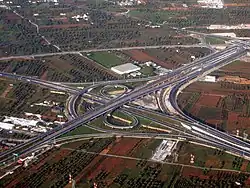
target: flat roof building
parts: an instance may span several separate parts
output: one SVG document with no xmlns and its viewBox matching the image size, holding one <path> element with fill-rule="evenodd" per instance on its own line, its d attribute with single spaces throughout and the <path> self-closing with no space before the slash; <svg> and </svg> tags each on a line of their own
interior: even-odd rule
<svg viewBox="0 0 250 188">
<path fill-rule="evenodd" d="M 141 69 L 140 67 L 135 65 L 131 63 L 127 63 L 122 65 L 116 66 L 111 68 L 111 70 L 118 74 L 122 75 L 123 74 L 129 74 L 129 73 L 137 71 Z"/>
<path fill-rule="evenodd" d="M 216 83 L 214 82 L 216 82 L 216 78 L 217 77 L 208 75 L 200 79 L 199 80 L 199 81 L 210 82 Z"/>
<path fill-rule="evenodd" d="M 0 122 L 0 128 L 3 129 L 9 130 L 14 129 L 12 128 L 16 125 L 8 123 Z"/>
</svg>

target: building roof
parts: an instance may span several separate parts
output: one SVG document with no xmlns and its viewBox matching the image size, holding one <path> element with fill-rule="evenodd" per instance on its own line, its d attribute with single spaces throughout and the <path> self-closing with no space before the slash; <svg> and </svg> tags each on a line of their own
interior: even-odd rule
<svg viewBox="0 0 250 188">
<path fill-rule="evenodd" d="M 122 65 L 116 66 L 111 68 L 111 70 L 119 74 L 127 74 L 132 72 L 137 71 L 141 69 L 140 67 L 135 65 L 131 63 L 127 63 Z"/>
<path fill-rule="evenodd" d="M 1 129 L 5 129 L 7 130 L 14 129 L 12 128 L 16 125 L 8 123 L 0 122 L 0 127 Z"/>
</svg>

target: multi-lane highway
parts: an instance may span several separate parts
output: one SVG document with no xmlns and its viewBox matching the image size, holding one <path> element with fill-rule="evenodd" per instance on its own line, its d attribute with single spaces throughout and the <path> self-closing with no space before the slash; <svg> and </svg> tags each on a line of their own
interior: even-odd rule
<svg viewBox="0 0 250 188">
<path fill-rule="evenodd" d="M 66 123 L 62 127 L 58 127 L 46 133 L 32 139 L 28 142 L 20 145 L 13 149 L 6 152 L 0 154 L 0 162 L 2 162 L 9 158 L 13 152 L 17 152 L 21 154 L 34 148 L 39 146 L 48 141 L 52 139 L 68 132 L 92 120 L 125 104 L 129 102 L 167 87 L 175 85 L 186 81 L 194 78 L 206 72 L 208 68 L 217 67 L 222 66 L 224 62 L 230 61 L 230 60 L 240 56 L 245 55 L 246 50 L 243 46 L 239 45 L 233 45 L 222 51 L 215 53 L 186 65 L 186 66 L 181 67 L 166 75 L 162 76 L 146 85 L 139 87 L 132 91 L 109 102 L 97 109 L 89 112 Z M 240 149 L 245 151 L 246 156 L 250 157 L 249 148 L 246 148 L 245 145 L 238 147 L 238 139 L 236 140 L 230 140 L 229 142 L 233 141 L 237 141 L 237 143 L 229 144 L 227 140 L 221 144 L 226 144 L 229 149 L 233 151 L 232 147 Z M 215 137 L 210 134 L 205 134 L 204 132 L 200 131 L 201 136 L 209 137 L 216 141 Z M 195 126 L 192 126 L 193 131 L 199 132 L 199 128 L 195 128 Z"/>
<path fill-rule="evenodd" d="M 215 135 L 217 134 L 221 134 L 221 132 L 217 130 L 204 129 L 198 128 L 197 129 L 196 124 L 197 123 L 186 120 L 181 119 L 175 116 L 170 115 L 161 113 L 139 106 L 130 104 L 131 105 L 124 105 L 122 109 L 122 110 L 130 112 L 139 117 L 145 118 L 162 126 L 162 127 L 166 127 L 169 130 L 179 133 L 179 139 L 186 139 L 194 141 L 197 139 L 196 141 L 208 144 L 211 146 L 218 148 L 223 149 L 234 154 L 247 156 L 250 154 L 250 152 L 245 149 L 246 148 L 239 147 L 233 142 L 229 141 L 226 139 L 222 141 L 220 137 Z M 91 96 L 87 95 L 83 97 L 86 98 L 95 102 L 99 104 L 104 104 L 108 99 L 98 95 L 92 94 L 94 96 Z M 177 122 L 175 123 L 177 124 L 171 124 L 159 119 L 163 119 L 167 117 Z M 155 116 L 155 115 L 160 118 L 158 119 L 153 116 Z M 110 130 L 105 131 L 110 133 Z M 152 118 L 150 115 L 148 114 L 152 114 Z M 119 130 L 117 133 L 119 134 Z M 214 135 L 214 131 L 216 132 Z M 168 136 L 168 134 L 165 135 Z M 148 133 L 143 133 L 146 134 Z"/>
<path fill-rule="evenodd" d="M 12 79 L 14 79 L 27 82 L 41 86 L 46 87 L 48 87 L 57 90 L 61 90 L 66 92 L 78 94 L 79 92 L 76 88 L 61 84 L 39 79 L 34 77 L 28 76 L 26 76 L 14 74 L 4 72 L 0 72 L 0 77 L 4 77 Z"/>
<path fill-rule="evenodd" d="M 249 144 L 238 139 L 225 133 L 215 130 L 206 125 L 205 126 L 197 121 L 196 121 L 189 117 L 184 114 L 184 117 L 188 119 L 190 123 L 195 123 L 195 125 L 189 126 L 190 130 L 193 129 L 192 132 L 195 134 L 199 135 L 203 135 L 203 137 L 209 136 L 215 142 L 221 143 L 226 143 L 228 149 L 236 151 L 240 154 L 244 155 L 249 154 L 249 148 L 250 144 Z M 239 57 L 242 53 L 246 52 L 244 48 L 236 48 L 237 54 L 236 52 L 235 56 L 231 57 L 229 61 L 226 61 L 224 58 L 228 56 L 231 56 L 231 53 L 234 54 L 234 50 L 230 52 L 230 49 L 228 54 L 224 54 L 222 58 L 219 58 L 218 64 L 213 61 L 207 61 L 206 64 L 202 65 L 203 73 L 207 73 L 212 72 L 214 68 L 218 68 L 227 64 L 233 60 Z M 177 104 L 176 101 L 176 95 L 175 95 L 180 87 L 185 83 L 187 83 L 193 79 L 194 79 L 199 76 L 201 70 L 198 70 L 196 73 L 191 76 L 188 77 L 174 86 L 172 89 L 170 96 L 170 101 L 172 101 L 173 107 L 178 110 L 179 114 L 183 114 L 181 110 L 179 109 Z M 191 73 L 194 68 L 195 67 L 191 67 Z"/>
</svg>

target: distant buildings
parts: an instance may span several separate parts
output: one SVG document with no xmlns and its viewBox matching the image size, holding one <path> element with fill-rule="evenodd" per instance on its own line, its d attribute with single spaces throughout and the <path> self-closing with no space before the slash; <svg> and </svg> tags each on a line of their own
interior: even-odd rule
<svg viewBox="0 0 250 188">
<path fill-rule="evenodd" d="M 39 122 L 43 124 L 44 124 L 43 121 L 38 119 L 39 120 L 28 119 L 13 117 L 9 117 L 5 116 L 5 120 L 4 118 L 3 122 L 0 122 L 0 128 L 3 129 L 7 130 L 11 130 L 15 129 L 16 130 L 20 130 L 30 132 L 38 132 L 38 133 L 42 132 L 46 132 L 47 130 L 47 128 L 43 126 L 39 125 Z"/>
<path fill-rule="evenodd" d="M 250 29 L 250 24 L 246 24 L 232 25 L 221 25 L 213 24 L 209 26 L 208 25 L 207 29 L 212 30 L 227 30 L 242 29 Z"/>
<path fill-rule="evenodd" d="M 4 118 L 0 124 L 0 129 L 3 130 L 1 129 L 12 131 L 22 131 L 30 133 L 41 133 L 46 132 L 51 129 L 52 129 L 53 126 L 50 126 L 54 124 L 59 124 L 64 123 L 64 116 L 60 115 L 57 115 L 56 119 L 58 119 L 61 121 L 57 121 L 53 120 L 53 122 L 45 120 L 42 120 L 48 116 L 43 116 L 39 114 L 36 114 L 25 112 L 25 118 L 14 117 L 8 116 L 4 116 Z M 52 106 L 51 111 L 55 113 L 62 113 L 64 108 L 59 106 Z M 47 102 L 49 106 L 51 105 L 49 104 L 51 103 Z"/>
<path fill-rule="evenodd" d="M 50 3 L 50 2 L 54 3 L 58 3 L 58 0 L 33 0 L 35 1 L 29 0 L 28 2 L 33 4 L 45 2 L 43 3 Z"/>
<path fill-rule="evenodd" d="M 81 21 L 79 20 L 82 19 L 86 21 L 90 20 L 89 19 L 88 12 L 87 14 L 81 15 L 77 15 L 72 17 L 73 20 L 74 18 L 77 22 Z"/>
<path fill-rule="evenodd" d="M 223 0 L 198 0 L 197 3 L 198 3 L 204 8 L 209 8 L 218 9 L 222 9 L 224 7 Z"/>
<path fill-rule="evenodd" d="M 38 120 L 34 120 L 30 119 L 30 120 L 22 118 L 13 117 L 9 117 L 5 116 L 5 119 L 2 121 L 5 123 L 12 123 L 10 124 L 25 126 L 25 127 L 28 126 L 36 126 L 38 122 Z"/>
<path fill-rule="evenodd" d="M 158 65 L 154 62 L 152 61 L 148 61 L 144 63 L 140 63 L 136 61 L 132 62 L 134 63 L 129 63 L 113 67 L 110 69 L 116 73 L 121 75 L 128 74 L 127 76 L 130 77 L 139 77 L 144 75 L 143 70 L 146 67 L 152 67 L 151 73 L 146 73 L 147 74 L 152 74 L 152 73 L 158 75 L 163 75 L 168 73 L 172 71 L 171 69 L 167 69 L 162 67 Z"/>
<path fill-rule="evenodd" d="M 123 6 L 130 6 L 142 4 L 146 4 L 144 0 L 120 0 L 122 1 L 118 2 L 118 5 Z"/>
<path fill-rule="evenodd" d="M 5 5 L 0 5 L 0 8 L 9 9 L 11 8 L 9 7 L 8 7 Z M 1 1 L 0 0 L 0 2 L 1 2 Z"/>
<path fill-rule="evenodd" d="M 59 1 L 57 0 L 44 0 L 44 2 L 52 2 L 57 3 Z"/>
</svg>

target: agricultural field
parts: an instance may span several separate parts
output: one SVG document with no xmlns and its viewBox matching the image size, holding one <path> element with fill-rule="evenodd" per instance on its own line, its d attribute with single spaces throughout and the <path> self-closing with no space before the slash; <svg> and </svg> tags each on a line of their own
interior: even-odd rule
<svg viewBox="0 0 250 188">
<path fill-rule="evenodd" d="M 177 145 L 176 151 L 178 154 L 178 162 L 182 164 L 191 164 L 190 161 L 190 154 L 194 155 L 194 159 L 193 164 L 194 166 L 203 167 L 208 170 L 210 169 L 208 168 L 228 169 L 233 170 L 239 170 L 243 172 L 249 172 L 250 169 L 248 168 L 249 162 L 248 160 L 245 160 L 240 157 L 231 155 L 222 150 L 209 148 L 204 148 L 203 146 L 197 145 L 194 146 L 193 144 L 186 142 L 182 142 Z"/>
<path fill-rule="evenodd" d="M 90 27 L 86 28 L 80 28 L 78 27 L 62 29 L 51 29 L 47 28 L 41 30 L 42 34 L 48 38 L 52 43 L 58 45 L 61 49 L 66 50 L 77 50 L 77 51 L 89 48 L 91 49 L 96 48 L 115 48 L 137 46 L 164 45 L 167 44 L 178 44 L 178 42 L 182 42 L 184 44 L 193 44 L 198 42 L 198 40 L 190 37 L 191 36 L 185 36 L 182 38 L 174 38 L 174 36 L 178 35 L 176 31 L 166 28 L 146 28 L 142 25 L 137 25 L 141 22 L 122 17 L 120 17 L 113 21 L 109 20 L 103 20 L 103 27 L 94 28 Z M 102 17 L 106 18 L 107 14 Z M 73 35 L 70 33 L 76 33 Z"/>
<path fill-rule="evenodd" d="M 217 82 L 213 83 L 203 82 L 197 82 L 192 84 L 183 91 L 180 95 L 178 101 L 181 107 L 184 111 L 192 116 L 205 122 L 217 128 L 242 137 L 246 137 L 250 132 L 249 124 L 250 116 L 249 106 L 250 102 L 250 90 L 249 92 L 250 84 L 248 81 L 250 77 L 250 67 L 248 62 L 244 61 L 236 61 L 231 64 L 218 70 L 213 73 L 211 73 L 217 77 Z M 239 131 L 237 134 L 237 130 Z"/>
<path fill-rule="evenodd" d="M 88 1 L 68 2 L 61 2 L 57 6 L 47 3 L 41 3 L 38 5 L 20 2 L 14 2 L 13 6 L 16 5 L 23 7 L 21 9 L 13 7 L 13 11 L 6 9 L 1 9 L 0 15 L 2 19 L 0 24 L 1 40 L 3 44 L 0 54 L 0 56 L 34 54 L 52 52 L 57 52 L 61 50 L 70 51 L 98 48 L 111 48 L 135 46 L 155 45 L 174 44 L 181 42 L 184 44 L 190 44 L 197 43 L 197 40 L 187 35 L 180 39 L 175 38 L 177 32 L 167 27 L 156 28 L 144 27 L 149 24 L 144 21 L 132 18 L 122 14 L 124 10 L 107 2 L 102 5 Z"/>
<path fill-rule="evenodd" d="M 175 11 L 164 11 L 160 10 L 160 11 L 144 9 L 135 9 L 130 11 L 129 14 L 132 17 L 136 17 L 142 19 L 144 19 L 150 21 L 154 24 L 161 23 L 170 19 L 173 17 L 176 17 L 181 15 L 181 12 Z"/>
<path fill-rule="evenodd" d="M 49 44 L 45 41 L 39 36 L 35 27 L 28 22 L 28 20 L 25 20 L 21 18 L 9 10 L 0 8 L 0 39 L 1 43 L 0 56 L 17 55 L 32 54 L 37 53 L 41 53 L 56 52 L 57 50 L 56 48 Z"/>
<path fill-rule="evenodd" d="M 0 7 L 0 72 L 22 75 L 55 82 L 73 82 L 85 86 L 96 82 L 137 77 L 132 74 L 121 76 L 111 71 L 111 67 L 128 63 L 134 63 L 142 68 L 137 76 L 143 77 L 163 74 L 211 53 L 210 48 L 166 48 L 170 45 L 215 44 L 225 44 L 224 40 L 196 35 L 191 35 L 188 29 L 207 33 L 214 32 L 206 28 L 212 24 L 225 24 L 229 25 L 250 24 L 250 3 L 246 0 L 224 0 L 225 9 L 203 9 L 196 0 L 142 0 L 140 4 L 129 6 L 118 5 L 121 0 L 88 0 L 32 1 L 2 0 Z M 190 141 L 183 141 L 178 131 L 170 126 L 186 127 L 178 121 L 140 109 L 135 110 L 130 106 L 130 115 L 121 107 L 112 112 L 108 111 L 102 115 L 100 108 L 110 103 L 102 105 L 93 103 L 83 94 L 76 102 L 78 115 L 86 115 L 85 123 L 57 139 L 53 130 L 36 139 L 39 152 L 32 151 L 24 144 L 25 150 L 18 148 L 6 155 L 13 157 L 13 163 L 9 166 L 4 162 L 0 164 L 0 187 L 12 188 L 33 187 L 55 188 L 60 187 L 74 187 L 68 178 L 72 176 L 75 187 L 98 188 L 153 188 L 236 187 L 237 183 L 244 187 L 250 187 L 250 162 L 238 156 L 234 156 L 224 150 L 217 149 Z M 178 101 L 181 108 L 187 114 L 220 130 L 227 132 L 243 139 L 249 139 L 250 129 L 250 58 L 246 57 L 212 73 L 217 79 L 216 83 L 197 81 L 181 92 Z M 2 142 L 6 140 L 17 145 L 41 133 L 48 131 L 57 126 L 60 134 L 78 125 L 81 117 L 61 126 L 60 123 L 68 121 L 67 107 L 69 94 L 34 85 L 30 77 L 23 83 L 21 79 L 11 80 L 0 75 L 0 123 L 12 116 L 32 121 L 40 120 L 33 127 L 43 129 L 36 132 L 22 119 L 25 125 L 16 124 L 9 120 L 6 122 L 15 124 L 14 129 L 1 129 L 0 152 L 10 149 Z M 160 95 L 156 92 L 151 96 L 144 96 L 136 101 L 139 105 L 159 110 L 156 97 Z M 126 83 L 129 89 L 146 84 L 144 95 L 148 92 L 153 92 L 154 86 L 160 88 L 161 83 L 151 85 L 146 81 L 138 83 Z M 250 30 L 216 30 L 216 32 L 233 32 L 242 37 L 250 36 Z M 168 153 L 164 139 L 177 138 L 181 140 L 170 140 L 175 144 L 167 157 L 160 158 Z M 135 122 L 137 126 L 120 132 L 107 125 L 128 126 Z M 121 90 L 110 88 L 104 94 L 118 94 Z M 32 152 L 32 162 L 20 160 L 27 157 L 28 150 Z M 101 86 L 87 92 L 102 94 Z M 97 110 L 95 116 L 90 116 L 92 110 Z M 39 148 L 42 141 L 46 149 Z M 128 103 L 135 99 L 131 97 Z M 17 167 L 14 171 L 11 167 Z"/>
<path fill-rule="evenodd" d="M 199 28 L 204 32 L 211 32 L 205 27 L 212 24 L 224 24 L 235 25 L 244 23 L 248 23 L 250 19 L 249 14 L 250 9 L 249 2 L 241 2 L 246 6 L 237 6 L 233 0 L 225 4 L 225 9 L 221 10 L 200 8 L 195 1 L 157 1 L 151 2 L 147 1 L 145 5 L 140 5 L 129 8 L 124 8 L 107 1 L 70 1 L 61 1 L 56 6 L 52 3 L 46 3 L 32 4 L 16 1 L 13 2 L 13 6 L 17 5 L 23 8 L 12 7 L 19 15 L 12 11 L 7 9 L 1 9 L 0 15 L 2 19 L 0 23 L 1 41 L 3 46 L 0 52 L 0 56 L 57 52 L 61 50 L 68 51 L 77 51 L 85 49 L 106 48 L 113 48 L 135 46 L 155 45 L 176 44 L 180 43 L 185 44 L 192 44 L 200 42 L 184 33 L 180 38 L 178 32 L 169 27 L 180 27 Z M 228 32 L 234 32 L 239 36 L 250 36 L 249 30 L 232 30 Z M 159 27 L 150 27 L 157 23 L 161 23 L 165 23 Z M 210 40 L 211 43 L 219 43 L 222 41 L 214 40 Z M 188 7 L 182 5 L 187 3 Z M 226 32 L 222 31 L 217 32 Z"/>
<path fill-rule="evenodd" d="M 21 143 L 25 140 L 29 139 L 41 133 L 57 126 L 58 126 L 59 122 L 66 122 L 67 118 L 64 113 L 65 105 L 68 95 L 65 93 L 61 93 L 59 94 L 52 90 L 34 85 L 27 82 L 16 81 L 8 79 L 0 79 L 0 122 L 4 124 L 2 126 L 7 124 L 10 127 L 14 127 L 9 129 L 5 128 L 0 130 L 1 137 L 2 139 L 0 143 L 0 150 L 1 152 Z M 4 140 L 9 140 L 6 144 Z"/>
<path fill-rule="evenodd" d="M 201 147 L 194 148 L 190 143 L 183 143 L 178 146 L 179 158 L 179 163 L 160 162 L 150 161 L 152 154 L 162 140 L 115 137 L 105 138 L 91 139 L 68 143 L 63 145 L 59 148 L 55 147 L 39 156 L 37 160 L 25 168 L 19 168 L 12 174 L 0 180 L 1 187 L 35 187 L 39 186 L 46 187 L 56 187 L 61 186 L 66 187 L 70 187 L 69 178 L 69 173 L 76 182 L 76 187 L 92 187 L 95 182 L 100 187 L 110 187 L 114 188 L 119 187 L 181 187 L 184 185 L 190 187 L 199 184 L 203 186 L 211 186 L 215 187 L 223 184 L 233 186 L 235 181 L 239 182 L 244 186 L 249 186 L 249 166 L 248 162 L 226 154 L 222 151 L 216 150 L 208 150 Z M 196 164 L 186 164 L 191 152 L 198 158 Z M 222 158 L 224 162 L 222 167 L 219 162 Z M 238 173 L 239 168 L 244 172 Z M 226 168 L 235 170 L 229 171 Z M 214 156 L 212 159 L 208 156 Z"/>
<path fill-rule="evenodd" d="M 248 23 L 250 18 L 248 13 L 250 10 L 250 6 L 235 6 L 225 5 L 226 9 L 221 10 L 217 9 L 206 9 L 199 7 L 196 3 L 192 4 L 187 7 L 181 6 L 184 4 L 178 3 L 172 3 L 172 5 L 165 7 L 154 6 L 150 7 L 142 7 L 131 10 L 129 13 L 130 16 L 147 21 L 149 21 L 155 24 L 160 24 L 164 23 L 167 25 L 177 27 L 198 27 L 202 28 L 202 26 L 207 26 L 213 24 L 223 24 L 227 23 L 228 25 L 232 25 L 244 23 Z"/>
<path fill-rule="evenodd" d="M 114 54 L 113 54 L 110 52 L 91 52 L 93 53 L 89 53 L 88 52 L 87 57 L 95 61 L 103 66 L 107 68 L 109 68 L 120 65 L 125 63 L 126 60 L 124 59 L 119 58 L 119 57 Z"/>
<path fill-rule="evenodd" d="M 40 31 L 42 35 L 49 39 L 53 45 L 54 43 L 63 50 L 80 50 L 88 48 L 101 48 L 135 46 L 153 45 L 170 44 L 177 44 L 177 40 L 171 37 L 176 35 L 176 32 L 168 28 L 163 27 L 161 28 L 144 28 L 148 23 L 143 21 L 131 18 L 121 14 L 114 12 L 111 10 L 104 10 L 109 9 L 108 7 L 113 6 L 113 10 L 120 7 L 114 7 L 111 2 L 108 6 L 106 5 L 100 6 L 96 10 L 94 3 L 90 4 L 82 2 L 77 2 L 77 4 L 82 4 L 78 7 L 74 6 L 69 3 L 65 4 L 62 3 L 61 7 L 47 7 L 48 9 L 44 11 L 44 7 L 38 8 L 33 7 L 39 10 L 33 10 L 26 13 L 23 8 L 23 14 L 30 18 L 30 17 L 41 26 Z M 192 44 L 198 41 L 188 36 L 178 40 L 183 43 Z M 80 15 L 87 15 L 88 19 L 73 20 L 71 16 Z M 35 17 L 31 14 L 33 13 L 40 14 Z M 157 35 L 152 34 L 157 32 Z"/>
<path fill-rule="evenodd" d="M 57 103 L 60 108 L 64 109 L 66 98 L 67 100 L 67 94 L 59 94 L 51 93 L 51 90 L 44 88 L 28 83 L 10 80 L 4 80 L 2 79 L 0 83 L 1 88 L 0 99 L 0 116 L 9 116 L 24 117 L 25 112 L 37 114 L 41 114 L 45 119 L 56 120 L 57 118 L 57 113 L 54 113 L 52 109 L 55 107 L 52 102 Z M 51 105 L 45 106 L 38 105 L 40 103 L 44 103 L 44 101 L 51 101 Z M 63 110 L 61 112 L 57 112 L 61 115 L 63 115 Z"/>
<path fill-rule="evenodd" d="M 159 48 L 155 49 L 137 50 L 135 50 L 123 51 L 123 53 L 130 57 L 134 60 L 139 62 L 140 64 L 149 61 L 151 61 L 164 68 L 170 69 L 174 69 L 179 67 L 184 64 L 191 62 L 193 60 L 190 56 L 196 56 L 194 57 L 199 58 L 207 55 L 211 53 L 211 50 L 210 50 L 206 48 Z"/>
<path fill-rule="evenodd" d="M 225 44 L 225 41 L 221 39 L 212 37 L 206 37 L 205 39 L 207 44 L 215 45 L 218 44 Z"/>
<path fill-rule="evenodd" d="M 85 57 L 77 55 L 67 54 L 69 55 L 65 55 L 46 57 L 42 58 L 30 59 L 11 60 L 1 61 L 0 64 L 0 71 L 8 72 L 23 75 L 32 76 L 36 76 L 41 79 L 46 80 L 61 82 L 84 82 L 99 81 L 117 79 L 118 75 L 114 74 L 111 70 L 107 69 L 93 61 Z"/>
<path fill-rule="evenodd" d="M 154 24 L 163 24 L 174 27 L 194 29 L 206 33 L 210 33 L 219 32 L 217 33 L 233 32 L 240 37 L 250 37 L 250 33 L 248 29 L 221 30 L 208 30 L 206 27 L 213 24 L 219 24 L 234 25 L 245 24 L 249 23 L 250 17 L 249 18 L 250 5 L 248 0 L 240 1 L 228 0 L 224 2 L 224 9 L 220 10 L 212 9 L 206 9 L 202 8 L 196 1 L 160 1 L 153 3 L 148 3 L 147 5 L 138 7 L 130 8 L 128 14 L 130 17 L 150 22 Z M 212 44 L 223 44 L 224 42 L 220 40 L 215 40 L 210 38 L 208 41 Z"/>
<path fill-rule="evenodd" d="M 202 27 L 195 27 L 191 29 L 195 30 L 199 32 L 206 33 L 210 34 L 208 33 L 235 33 L 237 37 L 247 37 L 246 39 L 250 37 L 250 34 L 249 29 L 239 29 L 223 30 L 222 29 L 212 30 L 212 29 L 210 30 L 206 28 Z M 222 40 L 217 40 L 210 38 L 205 40 L 207 41 L 206 42 L 210 43 L 211 45 L 215 44 L 214 45 L 218 44 L 222 44 L 226 43 Z"/>
</svg>

